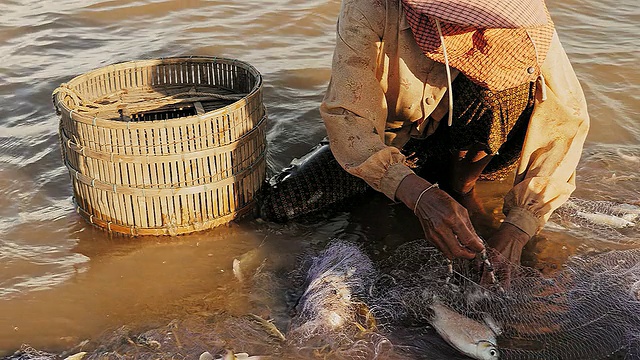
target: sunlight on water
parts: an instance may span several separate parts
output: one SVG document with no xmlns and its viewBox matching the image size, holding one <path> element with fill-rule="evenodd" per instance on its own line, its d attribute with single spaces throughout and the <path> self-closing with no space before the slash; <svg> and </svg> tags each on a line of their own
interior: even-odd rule
<svg viewBox="0 0 640 360">
<path fill-rule="evenodd" d="M 236 58 L 252 63 L 265 77 L 265 103 L 269 111 L 269 163 L 276 171 L 302 155 L 326 135 L 318 111 L 329 78 L 339 0 L 281 0 L 232 2 L 195 0 L 23 1 L 9 0 L 0 9 L 0 105 L 4 116 L 0 117 L 0 356 L 12 352 L 23 343 L 60 351 L 112 327 L 152 320 L 164 325 L 174 317 L 184 315 L 189 299 L 217 299 L 210 307 L 239 314 L 250 308 L 252 303 L 236 284 L 232 274 L 233 259 L 260 245 L 268 235 L 273 245 L 272 255 L 300 253 L 303 243 L 320 243 L 338 235 L 377 240 L 415 236 L 417 227 L 400 236 L 406 225 L 383 214 L 381 219 L 366 210 L 307 226 L 280 226 L 246 222 L 176 239 L 157 238 L 134 240 L 112 237 L 87 225 L 73 210 L 69 177 L 61 161 L 58 140 L 58 121 L 51 102 L 51 91 L 78 74 L 116 62 L 182 55 L 206 55 Z M 548 4 L 566 50 L 585 89 L 593 124 L 578 177 L 578 193 L 582 198 L 629 200 L 640 193 L 640 179 L 637 174 L 640 155 L 640 91 L 638 17 L 636 0 L 606 1 L 549 0 Z M 566 256 L 580 246 L 579 241 L 551 233 L 537 245 L 532 256 Z M 508 183 L 497 186 L 481 185 L 481 194 L 497 212 Z M 570 243 L 566 255 L 555 250 Z"/>
</svg>

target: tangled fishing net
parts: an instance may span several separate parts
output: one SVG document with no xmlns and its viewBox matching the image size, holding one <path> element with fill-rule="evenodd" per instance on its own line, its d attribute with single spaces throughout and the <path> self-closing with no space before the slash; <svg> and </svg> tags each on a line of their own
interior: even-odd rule
<svg viewBox="0 0 640 360">
<path fill-rule="evenodd" d="M 570 260 L 564 269 L 549 277 L 545 277 L 536 270 L 513 265 L 506 269 L 510 274 L 510 284 L 502 291 L 490 290 L 480 286 L 480 275 L 473 263 L 458 263 L 451 274 L 447 262 L 438 251 L 430 247 L 422 240 L 401 245 L 383 267 L 388 275 L 375 286 L 376 316 L 389 319 L 389 324 L 416 323 L 428 324 L 433 315 L 431 306 L 436 300 L 468 318 L 483 323 L 497 334 L 497 345 L 502 359 L 605 359 L 615 354 L 622 359 L 640 359 L 638 336 L 640 332 L 640 303 L 637 298 L 640 287 L 640 250 L 613 251 L 589 257 L 577 257 Z"/>
<path fill-rule="evenodd" d="M 377 324 L 366 303 L 367 295 L 377 275 L 373 262 L 357 246 L 344 242 L 334 242 L 310 261 L 310 266 L 303 266 L 307 274 L 303 292 L 295 308 L 295 315 L 291 322 L 290 329 L 287 334 L 291 347 L 298 356 L 304 355 L 306 350 L 313 349 L 312 353 L 307 353 L 302 358 L 310 358 L 310 355 L 320 355 L 324 358 L 341 359 L 377 359 L 382 354 L 390 351 L 390 342 L 377 331 Z"/>
<path fill-rule="evenodd" d="M 451 268 L 442 254 L 422 239 L 399 246 L 391 256 L 375 264 L 355 245 L 340 241 L 334 242 L 311 260 L 311 265 L 302 266 L 307 275 L 303 292 L 296 307 L 296 313 L 286 334 L 287 342 L 286 358 L 378 359 L 411 358 L 447 359 L 463 358 L 444 343 L 429 326 L 433 318 L 432 306 L 436 301 L 468 319 L 479 323 L 495 332 L 501 359 L 640 359 L 640 250 L 611 251 L 606 253 L 572 258 L 563 269 L 548 277 L 534 269 L 510 264 L 497 273 L 498 278 L 510 278 L 508 286 L 487 288 L 480 285 L 482 272 L 474 261 L 456 261 Z M 452 326 L 466 326 L 455 322 Z"/>
<path fill-rule="evenodd" d="M 16 353 L 6 358 L 6 360 L 49 360 L 56 359 L 57 355 L 37 350 L 32 347 L 28 345 L 23 345 Z"/>
<path fill-rule="evenodd" d="M 552 222 L 550 228 L 564 231 L 568 231 L 580 237 L 595 239 L 616 243 L 628 244 L 640 241 L 640 206 L 631 204 L 602 200 L 586 200 L 578 198 L 571 198 L 555 212 L 550 219 Z"/>
<path fill-rule="evenodd" d="M 260 217 L 271 221 L 282 222 L 325 211 L 334 210 L 357 196 L 372 190 L 365 181 L 344 171 L 331 152 L 328 143 L 324 141 L 300 159 L 292 161 L 291 165 L 272 177 L 257 196 L 257 211 Z"/>
<path fill-rule="evenodd" d="M 263 269 L 252 275 L 255 289 L 265 288 L 282 292 L 293 285 L 297 292 L 294 302 L 285 308 L 289 313 L 285 324 L 256 315 L 235 316 L 223 313 L 185 319 L 138 334 L 123 329 L 100 341 L 100 345 L 89 352 L 84 359 L 157 358 L 191 359 L 207 351 L 219 358 L 228 349 L 260 356 L 265 359 L 465 359 L 460 353 L 445 343 L 431 327 L 435 303 L 445 305 L 465 320 L 451 323 L 451 329 L 463 327 L 473 321 L 494 332 L 500 359 L 627 359 L 640 359 L 640 249 L 614 251 L 593 255 L 577 256 L 569 260 L 561 270 L 546 276 L 534 269 L 510 264 L 495 275 L 504 280 L 508 273 L 510 281 L 503 289 L 481 286 L 481 270 L 475 261 L 455 261 L 452 266 L 439 252 L 422 239 L 398 246 L 390 256 L 374 263 L 360 247 L 343 241 L 332 242 L 321 252 L 303 257 L 297 264 L 296 269 L 277 275 Z M 30 349 L 10 359 L 22 360 L 59 358 Z"/>
<path fill-rule="evenodd" d="M 632 145 L 612 144 L 593 144 L 584 149 L 580 163 L 576 171 L 578 187 L 573 197 L 555 212 L 547 229 L 560 231 L 588 241 L 605 241 L 610 243 L 621 244 L 638 243 L 640 239 L 640 200 L 640 177 L 638 170 L 640 163 L 640 147 L 636 144 Z M 619 218 L 618 219 L 599 215 L 607 215 Z"/>
</svg>

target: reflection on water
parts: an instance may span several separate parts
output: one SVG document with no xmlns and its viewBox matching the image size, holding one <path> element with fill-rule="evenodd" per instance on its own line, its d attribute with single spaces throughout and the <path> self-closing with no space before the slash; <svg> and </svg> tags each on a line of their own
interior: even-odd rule
<svg viewBox="0 0 640 360">
<path fill-rule="evenodd" d="M 232 274 L 232 259 L 258 246 L 268 236 L 272 257 L 302 252 L 307 245 L 322 244 L 331 237 L 362 240 L 384 254 L 384 244 L 394 244 L 420 237 L 419 225 L 406 213 L 378 198 L 374 212 L 366 205 L 342 215 L 305 225 L 297 224 L 282 226 L 246 221 L 236 225 L 175 239 L 157 238 L 131 240 L 111 237 L 87 225 L 73 212 L 70 181 L 60 159 L 57 131 L 58 121 L 51 104 L 51 91 L 78 74 L 115 62 L 191 54 L 238 58 L 253 64 L 265 77 L 265 100 L 269 113 L 269 163 L 274 170 L 284 167 L 291 158 L 301 156 L 325 135 L 317 109 L 329 78 L 336 17 L 341 3 L 336 0 L 283 0 L 228 2 L 213 0 L 89 0 L 10 0 L 4 1 L 0 14 L 0 121 L 0 345 L 0 354 L 13 352 L 22 342 L 46 349 L 64 349 L 109 327 L 156 322 L 161 326 L 186 313 L 189 301 L 237 314 L 253 309 L 251 300 L 238 288 Z M 584 86 L 592 119 L 592 129 L 579 170 L 577 196 L 586 199 L 628 201 L 639 200 L 640 127 L 635 119 L 640 109 L 640 78 L 635 66 L 639 59 L 638 17 L 635 0 L 548 1 L 566 49 Z M 531 261 L 559 263 L 562 259 L 586 247 L 599 247 L 598 243 L 547 231 L 529 248 Z M 480 191 L 490 211 L 499 212 L 501 194 L 509 190 L 509 182 L 481 185 Z M 283 261 L 283 267 L 293 266 L 293 262 Z"/>
</svg>

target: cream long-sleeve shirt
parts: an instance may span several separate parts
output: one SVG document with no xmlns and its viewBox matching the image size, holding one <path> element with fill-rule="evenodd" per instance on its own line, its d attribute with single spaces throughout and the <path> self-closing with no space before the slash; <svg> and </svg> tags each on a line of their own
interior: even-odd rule
<svg viewBox="0 0 640 360">
<path fill-rule="evenodd" d="M 404 163 L 405 159 L 400 150 L 413 134 L 430 135 L 438 125 L 434 119 L 441 119 L 448 109 L 446 67 L 426 57 L 415 41 L 411 29 L 406 21 L 400 0 L 343 0 L 337 28 L 337 41 L 333 59 L 331 80 L 320 109 L 330 141 L 333 154 L 346 171 L 365 180 L 369 185 L 393 199 L 400 182 L 413 171 Z M 555 33 L 542 70 L 544 86 L 539 86 L 532 116 L 530 120 L 513 188 L 506 196 L 503 210 L 507 217 L 505 221 L 518 227 L 532 236 L 542 228 L 553 211 L 566 201 L 575 188 L 575 171 L 589 127 L 589 120 L 586 102 L 580 85 L 558 37 Z M 454 77 L 459 73 L 456 69 L 451 69 Z M 546 92 L 543 102 L 542 89 Z"/>
</svg>

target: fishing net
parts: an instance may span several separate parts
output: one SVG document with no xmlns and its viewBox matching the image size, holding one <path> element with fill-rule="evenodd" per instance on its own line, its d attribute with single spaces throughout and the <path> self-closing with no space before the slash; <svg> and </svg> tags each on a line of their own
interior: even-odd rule
<svg viewBox="0 0 640 360">
<path fill-rule="evenodd" d="M 589 241 L 604 241 L 614 244 L 637 243 L 640 239 L 640 222 L 638 218 L 632 218 L 640 212 L 640 176 L 637 171 L 640 163 L 640 147 L 636 144 L 632 145 L 612 144 L 592 144 L 584 149 L 581 160 L 576 171 L 577 175 L 576 182 L 578 186 L 574 195 L 566 204 L 558 209 L 552 217 L 546 229 L 559 231 Z M 633 226 L 617 219 L 603 217 L 598 214 L 615 216 L 633 222 Z"/>
<path fill-rule="evenodd" d="M 547 278 L 532 268 L 510 265 L 497 275 L 504 279 L 508 271 L 510 278 L 509 284 L 501 291 L 480 286 L 480 272 L 472 261 L 455 263 L 451 272 L 445 258 L 424 241 L 416 241 L 402 245 L 384 264 L 386 277 L 381 277 L 375 287 L 375 312 L 378 317 L 389 319 L 388 324 L 428 324 L 433 315 L 431 305 L 436 301 L 472 320 L 482 323 L 497 333 L 497 343 L 501 359 L 603 359 L 616 355 L 621 359 L 638 359 L 640 324 L 640 303 L 637 298 L 640 287 L 640 250 L 613 251 L 589 257 L 577 257 L 570 260 L 564 269 Z"/>
<path fill-rule="evenodd" d="M 320 253 L 312 257 L 311 264 L 301 265 L 297 271 L 306 274 L 306 280 L 302 288 L 304 289 L 295 308 L 296 312 L 287 335 L 290 346 L 290 353 L 301 359 L 321 358 L 325 359 L 420 359 L 441 360 L 465 359 L 447 345 L 425 326 L 413 327 L 408 331 L 407 323 L 401 324 L 405 318 L 389 314 L 406 313 L 411 308 L 419 310 L 419 306 L 410 306 L 408 302 L 400 309 L 387 296 L 397 290 L 397 282 L 392 281 L 392 276 L 378 272 L 377 266 L 360 247 L 345 241 L 333 241 Z M 400 295 L 404 300 L 408 300 L 415 294 L 405 293 Z M 381 289 L 385 289 L 384 293 L 387 297 L 383 298 Z"/>
<path fill-rule="evenodd" d="M 567 231 L 579 237 L 624 244 L 640 241 L 640 206 L 631 204 L 602 200 L 588 200 L 577 198 L 571 198 L 555 212 L 551 218 L 548 228 L 552 230 Z"/>
<path fill-rule="evenodd" d="M 573 257 L 561 269 L 550 275 L 544 275 L 535 269 L 513 265 L 498 267 L 497 278 L 510 280 L 502 287 L 481 285 L 481 265 L 473 261 L 455 261 L 451 263 L 424 240 L 415 240 L 390 250 L 391 255 L 375 262 L 358 246 L 342 241 L 333 241 L 322 252 L 305 254 L 298 259 L 295 269 L 273 274 L 267 267 L 255 272 L 245 284 L 252 291 L 271 291 L 275 303 L 292 302 L 278 311 L 287 312 L 285 319 L 274 312 L 271 316 L 235 315 L 223 312 L 191 316 L 145 332 L 122 328 L 96 340 L 97 346 L 87 346 L 85 359 L 160 358 L 185 359 L 198 358 L 205 350 L 217 357 L 229 350 L 263 356 L 267 359 L 465 359 L 461 353 L 447 344 L 430 326 L 434 314 L 432 304 L 442 304 L 464 318 L 451 324 L 451 328 L 467 327 L 471 320 L 495 332 L 500 359 L 622 359 L 629 360 L 640 359 L 640 249 L 614 251 Z M 22 360 L 58 359 L 62 357 L 26 348 L 9 359 Z M 284 294 L 287 288 L 295 290 L 289 295 Z"/>
<path fill-rule="evenodd" d="M 390 342 L 376 331 L 377 324 L 366 303 L 367 295 L 376 277 L 376 272 L 372 261 L 355 245 L 340 241 L 335 241 L 313 259 L 307 271 L 306 285 L 295 309 L 296 314 L 292 321 L 287 336 L 295 352 L 302 356 L 300 350 L 313 349 L 314 354 L 337 359 L 377 359 L 381 354 L 390 351 Z"/>
<path fill-rule="evenodd" d="M 57 355 L 49 353 L 43 351 L 39 351 L 28 345 L 24 345 L 12 355 L 5 358 L 5 360 L 52 360 L 59 359 Z"/>
</svg>

